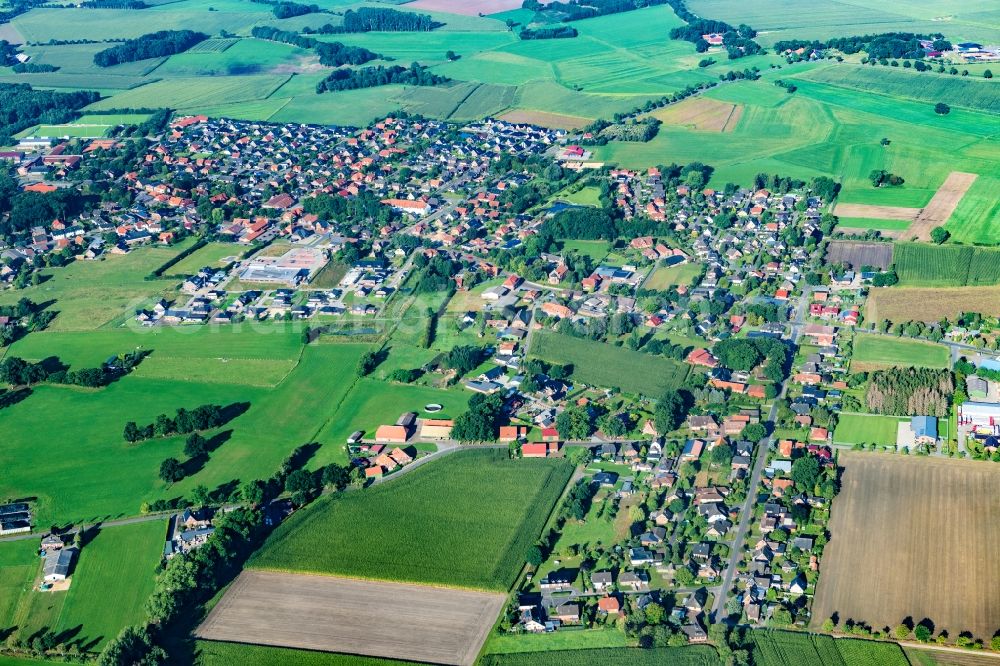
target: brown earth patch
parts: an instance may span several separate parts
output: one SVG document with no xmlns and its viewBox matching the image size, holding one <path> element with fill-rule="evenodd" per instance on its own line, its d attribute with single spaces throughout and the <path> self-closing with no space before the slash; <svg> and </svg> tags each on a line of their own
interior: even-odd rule
<svg viewBox="0 0 1000 666">
<path fill-rule="evenodd" d="M 915 623 L 929 617 L 936 633 L 944 629 L 953 637 L 966 630 L 988 641 L 1000 624 L 1000 560 L 995 556 L 1000 548 L 1000 477 L 989 463 L 949 459 L 852 452 L 841 452 L 838 463 L 843 467 L 842 488 L 832 505 L 831 540 L 824 550 L 819 584 L 813 610 L 813 622 L 817 626 L 836 612 L 842 624 L 850 618 L 876 627 L 895 626 L 909 616 Z"/>
<path fill-rule="evenodd" d="M 22 44 L 26 41 L 14 25 L 8 22 L 9 23 L 0 24 L 0 40 L 5 41 L 13 45 L 18 45 Z"/>
<path fill-rule="evenodd" d="M 344 653 L 459 666 L 471 666 L 505 602 L 505 596 L 500 594 L 417 585 L 300 574 L 244 570 L 195 632 L 197 638 Z"/>
<path fill-rule="evenodd" d="M 838 203 L 835 208 L 834 214 L 843 217 L 895 220 L 905 220 L 914 221 L 923 209 L 917 208 L 896 207 L 862 204 Z"/>
<path fill-rule="evenodd" d="M 977 178 L 977 174 L 961 172 L 951 172 L 926 207 L 924 207 L 908 229 L 908 235 L 916 236 L 919 240 L 930 241 L 930 231 L 935 227 L 944 225 L 951 216 L 961 200 Z"/>
<path fill-rule="evenodd" d="M 662 121 L 665 125 L 678 126 L 698 131 L 722 132 L 733 129 L 743 110 L 743 106 L 703 97 L 692 97 L 677 103 L 662 108 L 648 114 Z"/>
<path fill-rule="evenodd" d="M 593 119 L 562 114 L 522 109 L 509 111 L 497 118 L 511 123 L 530 124 L 545 128 L 560 129 L 578 129 L 590 123 Z"/>
<path fill-rule="evenodd" d="M 837 241 L 829 242 L 826 257 L 826 263 L 830 265 L 839 264 L 845 264 L 856 270 L 864 266 L 873 266 L 885 271 L 892 263 L 893 253 L 893 247 L 891 243 L 881 242 L 844 241 Z"/>
<path fill-rule="evenodd" d="M 910 287 L 872 288 L 866 304 L 866 320 L 876 322 L 886 319 L 895 322 L 916 321 L 937 322 L 946 317 L 952 321 L 964 312 L 976 312 L 991 316 L 1000 316 L 1000 286 L 975 286 L 969 287 L 922 288 Z"/>
</svg>

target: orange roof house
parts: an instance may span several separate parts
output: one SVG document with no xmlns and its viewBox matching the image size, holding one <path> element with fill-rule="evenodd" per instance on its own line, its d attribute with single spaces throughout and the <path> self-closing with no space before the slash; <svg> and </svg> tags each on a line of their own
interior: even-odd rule
<svg viewBox="0 0 1000 666">
<path fill-rule="evenodd" d="M 393 425 L 382 425 L 377 428 L 375 435 L 376 441 L 394 443 L 405 443 L 409 436 L 409 432 L 407 428 L 403 426 Z"/>
<path fill-rule="evenodd" d="M 498 442 L 511 442 L 527 435 L 528 429 L 526 426 L 500 426 L 499 431 Z"/>
</svg>

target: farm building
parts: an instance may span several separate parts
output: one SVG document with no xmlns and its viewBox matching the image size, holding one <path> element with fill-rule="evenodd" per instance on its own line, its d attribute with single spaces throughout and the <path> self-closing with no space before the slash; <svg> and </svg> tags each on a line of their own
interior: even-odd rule
<svg viewBox="0 0 1000 666">
<path fill-rule="evenodd" d="M 1000 430 L 1000 404 L 983 402 L 967 401 L 959 407 L 958 424 L 995 432 Z"/>
<path fill-rule="evenodd" d="M 559 442 L 535 442 L 522 444 L 521 450 L 523 458 L 544 458 L 553 455 L 559 451 Z"/>
<path fill-rule="evenodd" d="M 43 575 L 46 582 L 55 582 L 65 580 L 68 578 L 73 561 L 77 552 L 76 548 L 69 547 L 67 548 L 55 549 L 46 551 L 45 559 L 43 567 Z"/>
<path fill-rule="evenodd" d="M 382 425 L 377 428 L 375 435 L 375 439 L 379 442 L 398 443 L 404 443 L 408 440 L 410 432 L 407 427 L 398 425 Z"/>
<path fill-rule="evenodd" d="M 29 508 L 26 503 L 13 503 L 0 506 L 0 535 L 13 534 L 27 532 L 31 531 L 31 516 Z"/>
<path fill-rule="evenodd" d="M 421 421 L 420 437 L 426 439 L 446 439 L 450 437 L 452 426 L 453 428 L 453 420 L 447 419 L 425 419 Z"/>
<path fill-rule="evenodd" d="M 936 417 L 926 416 L 914 416 L 911 420 L 911 428 L 913 431 L 916 444 L 934 444 L 937 439 L 937 421 Z"/>
</svg>

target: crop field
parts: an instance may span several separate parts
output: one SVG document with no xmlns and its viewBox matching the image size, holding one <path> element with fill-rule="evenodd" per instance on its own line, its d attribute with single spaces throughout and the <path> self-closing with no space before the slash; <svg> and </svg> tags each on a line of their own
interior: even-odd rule
<svg viewBox="0 0 1000 666">
<path fill-rule="evenodd" d="M 100 327 L 156 298 L 169 297 L 174 293 L 175 282 L 167 280 L 144 281 L 143 277 L 185 248 L 185 243 L 169 248 L 142 248 L 123 256 L 112 256 L 100 261 L 78 261 L 58 269 L 42 270 L 43 282 L 16 292 L 10 291 L 0 293 L 0 304 L 11 304 L 24 297 L 39 303 L 55 302 L 50 307 L 59 313 L 50 326 L 50 330 L 90 330 Z"/>
<path fill-rule="evenodd" d="M 545 331 L 537 331 L 530 351 L 530 355 L 550 362 L 573 365 L 573 379 L 586 384 L 609 388 L 618 388 L 625 392 L 640 394 L 655 398 L 663 394 L 666 390 L 678 388 L 684 381 L 688 368 L 683 363 L 606 344 Z"/>
<path fill-rule="evenodd" d="M 879 230 L 883 237 L 892 238 L 902 236 L 909 227 L 912 220 L 889 220 L 872 218 L 856 217 L 848 217 L 838 216 L 837 229 L 843 230 L 847 230 L 852 233 L 857 233 L 857 230 L 868 230 L 872 229 Z"/>
<path fill-rule="evenodd" d="M 432 663 L 471 666 L 506 600 L 503 594 L 449 589 L 437 587 L 299 574 L 248 571 L 241 574 L 195 632 L 199 638 L 396 658 Z"/>
<path fill-rule="evenodd" d="M 886 220 L 913 222 L 921 212 L 921 208 L 911 208 L 891 206 L 883 206 L 866 204 L 838 203 L 834 211 L 838 216 L 860 218 L 870 218 Z"/>
<path fill-rule="evenodd" d="M 430 463 L 407 475 L 369 490 L 321 499 L 281 525 L 248 565 L 256 569 L 342 575 L 370 579 L 424 583 L 499 591 L 507 591 L 522 566 L 527 549 L 537 538 L 573 468 L 563 460 L 510 460 L 505 450 L 490 449 L 459 452 Z M 316 549 L 317 538 L 327 545 Z"/>
<path fill-rule="evenodd" d="M 911 666 L 995 666 L 995 658 L 992 653 L 987 653 L 972 651 L 957 651 L 924 646 L 919 648 L 907 646 L 904 650 L 905 655 L 909 659 Z"/>
<path fill-rule="evenodd" d="M 855 338 L 851 370 L 856 372 L 896 366 L 908 367 L 947 368 L 949 364 L 949 349 L 945 346 L 932 343 L 893 337 L 885 335 L 858 334 Z"/>
<path fill-rule="evenodd" d="M 952 321 L 964 312 L 976 312 L 992 316 L 1000 316 L 1000 286 L 987 287 L 922 288 L 914 287 L 875 288 L 870 291 L 866 306 L 866 318 L 870 321 L 876 322 L 886 319 L 893 322 L 920 321 L 929 323 L 937 322 L 946 317 Z"/>
<path fill-rule="evenodd" d="M 672 286 L 679 285 L 689 286 L 701 272 L 702 264 L 687 262 L 672 266 L 660 266 L 654 269 L 642 286 L 646 289 L 658 289 L 665 290 Z"/>
<path fill-rule="evenodd" d="M 691 130 L 702 131 L 720 132 L 731 131 L 738 123 L 743 111 L 744 106 L 736 104 L 723 102 L 706 97 L 693 97 L 676 104 L 661 108 L 649 114 L 660 120 L 666 125 L 683 127 Z"/>
<path fill-rule="evenodd" d="M 498 118 L 513 123 L 523 123 L 536 125 L 542 127 L 551 128 L 576 129 L 585 126 L 590 120 L 576 116 L 537 111 L 515 110 L 503 114 Z"/>
<path fill-rule="evenodd" d="M 897 243 L 894 250 L 894 264 L 902 286 L 961 286 L 994 285 L 1000 283 L 1000 249 L 995 248 L 949 245 L 937 245 L 914 243 Z"/>
<path fill-rule="evenodd" d="M 996 220 L 1000 220 L 1000 198 L 994 194 L 1000 190 L 1000 178 L 984 176 L 979 176 L 958 204 L 946 226 L 955 241 L 967 243 L 982 243 L 993 244 L 1000 243 L 1000 234 L 997 229 Z"/>
<path fill-rule="evenodd" d="M 837 640 L 829 636 L 786 631 L 756 630 L 752 632 L 754 646 L 753 652 L 754 662 L 760 666 L 797 666 L 802 663 L 818 666 L 909 666 L 901 647 L 894 643 L 842 638 Z"/>
<path fill-rule="evenodd" d="M 153 590 L 155 578 L 162 555 L 167 526 L 164 520 L 105 528 L 82 549 L 76 566 L 72 585 L 66 594 L 66 598 L 56 631 L 65 632 L 84 648 L 91 651 L 97 651 L 126 626 L 139 623 L 145 619 L 144 604 Z"/>
<path fill-rule="evenodd" d="M 898 423 L 903 420 L 897 417 L 877 415 L 855 414 L 840 414 L 833 438 L 834 443 L 855 444 L 859 443 L 885 445 L 892 445 L 896 443 Z"/>
<path fill-rule="evenodd" d="M 858 270 L 863 266 L 870 266 L 885 270 L 893 264 L 893 245 L 888 243 L 849 241 L 831 241 L 828 245 L 825 259 L 828 265 L 837 265 L 842 264 L 850 266 L 853 270 Z"/>
<path fill-rule="evenodd" d="M 312 345 L 303 351 L 302 360 L 277 387 L 267 389 L 240 383 L 199 382 L 129 376 L 99 390 L 53 385 L 39 385 L 27 399 L 0 411 L 0 429 L 6 434 L 0 460 L 5 472 L 0 479 L 0 496 L 38 496 L 36 508 L 40 525 L 52 519 L 93 521 L 138 513 L 139 502 L 187 495 L 195 485 L 204 484 L 212 491 L 225 489 L 244 479 L 269 477 L 294 447 L 312 441 L 329 420 L 353 382 L 355 365 L 365 346 L 352 344 Z M 160 462 L 170 455 L 184 460 L 182 435 L 128 446 L 121 435 L 125 421 L 151 422 L 158 413 L 171 413 L 179 407 L 192 408 L 207 402 L 224 406 L 250 403 L 247 411 L 216 431 L 207 433 L 214 446 L 205 462 L 187 464 L 188 477 L 168 487 L 156 477 Z M 205 353 L 211 353 L 211 329 L 203 328 Z M 277 345 L 283 336 L 260 334 L 255 338 Z M 191 337 L 192 364 L 199 363 L 197 338 Z M 175 332 L 175 342 L 183 341 L 184 331 Z M 57 420 L 50 417 L 55 411 L 62 415 Z M 60 353 L 56 346 L 47 355 Z M 25 341 L 45 335 L 28 336 Z"/>
<path fill-rule="evenodd" d="M 292 649 L 259 645 L 198 640 L 195 644 L 196 659 L 195 664 L 199 666 L 230 666 L 235 663 L 245 666 L 282 666 L 286 664 L 294 664 L 298 666 L 419 666 L 414 662 L 409 662 L 344 654 Z M 1 660 L 0 666 L 6 666 Z"/>
<path fill-rule="evenodd" d="M 184 51 L 189 54 L 196 53 L 222 53 L 231 47 L 239 41 L 238 39 L 224 38 L 215 38 L 205 40 Z"/>
<path fill-rule="evenodd" d="M 261 74 L 244 76 L 216 76 L 209 78 L 193 77 L 165 79 L 123 92 L 110 98 L 100 100 L 87 109 L 102 110 L 118 108 L 144 108 L 158 105 L 165 99 L 169 99 L 174 107 L 182 112 L 194 111 L 206 106 L 219 104 L 262 100 L 268 97 L 287 81 L 289 75 L 276 75 Z"/>
<path fill-rule="evenodd" d="M 935 633 L 945 630 L 953 637 L 966 630 L 988 641 L 996 630 L 1000 611 L 1000 564 L 993 555 L 1000 542 L 1000 505 L 996 501 L 1000 480 L 991 465 L 952 459 L 842 452 L 838 463 L 843 467 L 842 486 L 832 508 L 831 539 L 823 553 L 821 576 L 813 609 L 813 622 L 817 625 L 837 612 L 842 623 L 849 617 L 875 627 L 894 626 L 909 616 L 918 622 L 927 617 L 934 623 Z M 969 523 L 980 527 L 969 531 Z"/>
<path fill-rule="evenodd" d="M 878 66 L 840 65 L 813 69 L 803 76 L 811 80 L 873 93 L 909 98 L 933 104 L 942 101 L 952 105 L 1000 114 L 1000 84 L 981 78 L 961 77 L 927 72 L 921 73 L 911 69 Z"/>
<path fill-rule="evenodd" d="M 736 24 L 744 22 L 765 34 L 760 35 L 762 44 L 769 45 L 784 39 L 823 39 L 835 36 L 858 35 L 896 31 L 920 32 L 929 33 L 943 31 L 948 33 L 949 38 L 960 40 L 995 40 L 1000 11 L 990 0 L 968 0 L 961 3 L 928 4 L 917 0 L 904 0 L 890 5 L 872 0 L 849 1 L 837 0 L 818 6 L 809 5 L 806 11 L 799 0 L 693 0 L 688 7 L 697 14 L 727 21 Z"/>
<path fill-rule="evenodd" d="M 481 661 L 482 666 L 651 666 L 665 664 L 672 666 L 715 666 L 720 660 L 714 648 L 707 646 L 691 646 L 689 647 L 641 649 L 628 647 L 498 654 L 485 655 Z"/>
</svg>

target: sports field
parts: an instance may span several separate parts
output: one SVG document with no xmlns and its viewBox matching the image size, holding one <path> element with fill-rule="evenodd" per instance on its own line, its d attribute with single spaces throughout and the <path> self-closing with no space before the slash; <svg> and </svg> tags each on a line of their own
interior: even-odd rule
<svg viewBox="0 0 1000 666">
<path fill-rule="evenodd" d="M 947 368 L 949 364 L 949 351 L 946 346 L 925 342 L 883 335 L 858 334 L 854 340 L 853 356 L 851 362 L 851 371 L 858 372 L 897 366 L 905 367 Z"/>
<path fill-rule="evenodd" d="M 533 339 L 530 355 L 553 363 L 573 365 L 573 380 L 591 385 L 608 388 L 618 388 L 625 392 L 641 394 L 655 399 L 669 389 L 676 389 L 682 384 L 687 374 L 688 366 L 680 362 L 598 342 L 568 336 L 547 331 L 537 331 Z"/>
<path fill-rule="evenodd" d="M 885 445 L 892 445 L 896 443 L 898 423 L 905 419 L 890 416 L 859 414 L 840 414 L 833 438 L 834 442 L 840 444 L 855 444 L 859 443 Z"/>
<path fill-rule="evenodd" d="M 641 286 L 646 289 L 658 289 L 665 290 L 672 286 L 689 286 L 702 271 L 702 264 L 686 262 L 675 266 L 660 266 L 654 269 Z"/>
<path fill-rule="evenodd" d="M 831 539 L 822 556 L 821 576 L 813 609 L 813 622 L 817 626 L 836 612 L 843 622 L 849 617 L 875 627 L 894 626 L 909 616 L 916 622 L 928 617 L 934 624 L 936 633 L 945 629 L 951 637 L 965 630 L 987 640 L 996 632 L 1000 611 L 1000 563 L 992 555 L 1000 542 L 1000 504 L 996 502 L 1000 481 L 990 464 L 938 458 L 843 452 L 838 460 L 844 469 L 840 492 L 832 507 Z"/>
<path fill-rule="evenodd" d="M 399 478 L 365 491 L 321 499 L 281 525 L 252 559 L 248 567 L 263 570 L 331 574 L 369 579 L 423 583 L 506 592 L 523 564 L 526 550 L 538 537 L 550 511 L 568 479 L 573 467 L 563 460 L 510 460 L 505 449 L 466 450 L 445 456 Z"/>
<path fill-rule="evenodd" d="M 506 600 L 503 594 L 449 589 L 437 587 L 299 574 L 248 571 L 241 574 L 195 632 L 198 638 L 349 653 L 461 666 L 471 666 Z"/>
<path fill-rule="evenodd" d="M 965 312 L 978 312 L 986 315 L 1000 316 L 1000 286 L 986 287 L 923 288 L 915 287 L 874 288 L 870 292 L 866 304 L 866 316 L 869 321 L 876 322 L 886 319 L 892 322 L 921 321 L 929 323 L 938 322 L 944 317 L 953 320 Z"/>
</svg>

